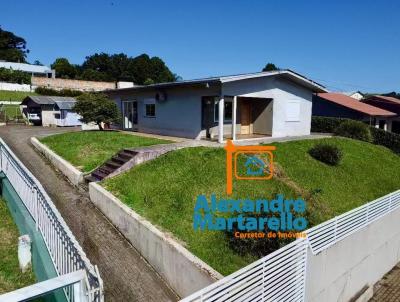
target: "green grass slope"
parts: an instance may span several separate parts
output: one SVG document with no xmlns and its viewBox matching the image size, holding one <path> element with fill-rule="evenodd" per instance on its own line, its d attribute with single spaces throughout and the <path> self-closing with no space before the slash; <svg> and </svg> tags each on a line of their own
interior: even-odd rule
<svg viewBox="0 0 400 302">
<path fill-rule="evenodd" d="M 197 195 L 215 193 L 220 197 L 225 197 L 225 151 L 221 149 L 198 147 L 171 152 L 152 161 L 142 164 L 119 176 L 105 181 L 103 185 L 129 206 L 165 231 L 173 233 L 188 249 L 222 274 L 228 274 L 255 260 L 253 256 L 241 256 L 232 251 L 223 232 L 211 231 L 200 232 L 193 230 L 193 210 Z M 333 138 L 328 141 L 341 147 L 344 152 L 343 162 L 337 167 L 330 167 L 315 160 L 308 155 L 308 150 L 312 145 L 325 140 L 309 140 L 276 144 L 277 148 L 275 153 L 281 175 L 267 181 L 235 181 L 233 198 L 270 198 L 281 192 L 288 198 L 297 198 L 300 194 L 307 200 L 307 204 L 313 213 L 315 224 L 400 188 L 400 157 L 385 148 L 362 142 L 339 138 Z"/>
<path fill-rule="evenodd" d="M 124 148 L 131 148 L 166 143 L 171 143 L 168 141 L 159 139 L 137 136 L 115 131 L 82 131 L 78 132 L 71 132 L 50 136 L 40 139 L 41 142 L 45 144 L 59 155 L 83 171 L 87 172 L 92 170 L 103 163 L 120 150 Z"/>
</svg>

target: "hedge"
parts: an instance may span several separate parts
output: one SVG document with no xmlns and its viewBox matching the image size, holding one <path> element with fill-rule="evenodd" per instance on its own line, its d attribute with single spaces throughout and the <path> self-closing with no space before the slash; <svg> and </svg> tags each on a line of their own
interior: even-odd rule
<svg viewBox="0 0 400 302">
<path fill-rule="evenodd" d="M 49 96 L 57 96 L 72 97 L 76 97 L 82 94 L 83 92 L 75 90 L 66 89 L 58 90 L 53 89 L 44 87 L 37 87 L 35 90 L 36 93 L 40 95 Z"/>
<path fill-rule="evenodd" d="M 0 81 L 5 82 L 11 83 L 26 84 L 31 84 L 31 75 L 25 72 L 21 71 L 4 68 L 0 68 Z"/>
<path fill-rule="evenodd" d="M 369 128 L 371 132 L 372 138 L 372 142 L 377 145 L 381 145 L 386 147 L 399 154 L 400 154 L 400 135 L 395 133 L 388 132 L 381 129 L 370 126 Z M 349 119 L 336 118 L 328 117 L 323 117 L 316 116 L 312 117 L 311 130 L 313 132 L 334 133 L 337 127 L 343 123 L 343 121 L 348 121 Z"/>
</svg>

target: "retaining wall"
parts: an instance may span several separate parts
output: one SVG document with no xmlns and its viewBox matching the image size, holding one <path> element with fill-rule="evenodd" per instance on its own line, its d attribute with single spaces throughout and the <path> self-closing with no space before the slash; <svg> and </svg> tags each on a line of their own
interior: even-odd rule
<svg viewBox="0 0 400 302">
<path fill-rule="evenodd" d="M 364 288 L 372 288 L 374 284 L 378 281 L 400 261 L 400 209 L 397 209 L 373 222 L 362 229 L 352 234 L 325 250 L 316 255 L 312 255 L 310 250 L 308 256 L 306 290 L 306 301 L 315 302 L 323 301 L 325 302 L 348 301 L 353 298 Z"/>
<path fill-rule="evenodd" d="M 213 283 L 223 277 L 222 275 L 217 272 L 204 262 L 195 256 L 168 235 L 162 232 L 153 225 L 130 208 L 109 192 L 99 185 L 92 182 L 89 186 L 90 199 L 120 231 L 175 291 L 179 296 L 184 297 Z"/>
<path fill-rule="evenodd" d="M 45 145 L 40 142 L 36 137 L 31 137 L 31 142 L 36 149 L 42 154 L 59 170 L 66 176 L 73 185 L 77 186 L 84 182 L 84 173 L 76 168 L 74 166 L 54 152 Z"/>
</svg>

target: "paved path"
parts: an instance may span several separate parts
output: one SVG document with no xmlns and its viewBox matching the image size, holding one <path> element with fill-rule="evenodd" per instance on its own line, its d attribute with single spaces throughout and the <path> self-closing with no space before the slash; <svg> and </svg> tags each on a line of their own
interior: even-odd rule
<svg viewBox="0 0 400 302">
<path fill-rule="evenodd" d="M 50 165 L 40 156 L 35 152 L 29 142 L 29 138 L 33 136 L 44 136 L 60 132 L 72 131 L 77 129 L 48 128 L 21 126 L 2 126 L 0 130 L 0 135 L 26 166 L 39 180 L 57 207 L 61 214 L 88 256 L 92 263 L 98 265 L 102 277 L 104 281 L 106 301 L 153 301 L 157 302 L 168 301 L 176 301 L 177 297 L 161 279 L 158 275 L 129 243 L 90 201 L 87 192 L 83 190 L 76 189 L 66 181 L 64 177 L 54 171 Z"/>
<path fill-rule="evenodd" d="M 399 264 L 394 268 L 379 281 L 374 287 L 374 294 L 370 302 L 396 302 L 400 301 L 400 264 Z"/>
</svg>

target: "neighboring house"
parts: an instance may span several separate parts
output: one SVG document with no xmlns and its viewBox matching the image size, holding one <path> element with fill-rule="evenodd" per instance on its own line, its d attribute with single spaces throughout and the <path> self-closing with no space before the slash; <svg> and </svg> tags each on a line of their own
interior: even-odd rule
<svg viewBox="0 0 400 302">
<path fill-rule="evenodd" d="M 213 139 L 223 142 L 225 138 L 233 138 L 234 140 L 264 136 L 280 137 L 310 135 L 312 98 L 313 93 L 327 91 L 324 87 L 290 70 L 263 72 L 230 76 L 226 76 L 159 84 L 112 90 L 106 92 L 118 105 L 122 113 L 122 129 L 130 131 L 136 131 L 196 139 L 206 138 Z"/>
<path fill-rule="evenodd" d="M 347 118 L 362 121 L 381 129 L 388 130 L 388 126 L 391 122 L 392 118 L 396 116 L 396 113 L 366 104 L 348 96 L 340 93 L 319 93 L 313 97 L 313 107 L 312 112 L 313 116 L 319 116 L 343 118 Z"/>
<path fill-rule="evenodd" d="M 72 110 L 73 107 L 76 101 L 75 98 L 69 97 L 47 96 L 27 96 L 21 104 L 23 113 L 29 121 L 36 125 L 49 126 L 78 126 L 83 124 L 79 120 L 80 116 Z"/>
<path fill-rule="evenodd" d="M 397 114 L 397 117 L 391 120 L 388 125 L 388 131 L 389 131 L 400 134 L 400 99 L 398 99 L 394 97 L 375 95 L 376 96 L 371 96 L 362 101 L 365 103 L 376 107 L 393 112 Z"/>
<path fill-rule="evenodd" d="M 0 61 L 0 68 L 4 68 L 21 71 L 31 74 L 33 76 L 51 78 L 55 78 L 55 71 L 50 68 L 46 66 L 28 64 L 24 63 L 20 63 L 10 62 Z"/>
<path fill-rule="evenodd" d="M 364 94 L 359 91 L 354 91 L 350 92 L 343 92 L 343 94 L 344 94 L 355 99 L 360 101 L 361 100 L 364 98 Z"/>
</svg>

